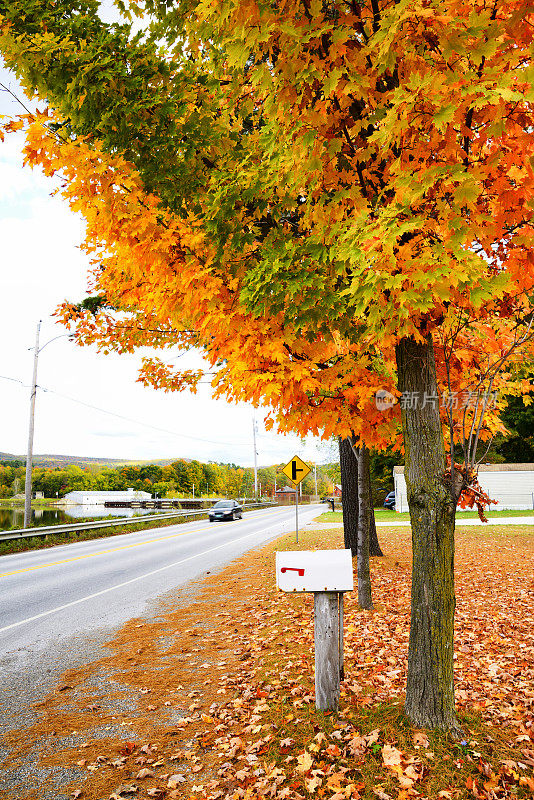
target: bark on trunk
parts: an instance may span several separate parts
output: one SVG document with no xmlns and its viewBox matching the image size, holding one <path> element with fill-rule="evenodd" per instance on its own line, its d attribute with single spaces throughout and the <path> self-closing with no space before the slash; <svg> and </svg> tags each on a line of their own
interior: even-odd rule
<svg viewBox="0 0 534 800">
<path fill-rule="evenodd" d="M 358 534 L 357 561 L 358 591 L 358 601 L 361 608 L 366 609 L 373 609 L 372 603 L 369 558 L 369 539 L 371 512 L 371 501 L 369 475 L 369 451 L 367 447 L 363 446 L 357 449 L 358 457 Z"/>
<path fill-rule="evenodd" d="M 377 534 L 376 523 L 374 512 L 374 508 L 371 507 L 370 529 L 369 536 L 369 550 L 370 556 L 377 557 L 383 557 L 384 555 L 381 549 Z"/>
<path fill-rule="evenodd" d="M 342 500 L 344 535 L 344 545 L 346 549 L 350 549 L 353 557 L 357 557 L 358 519 L 359 512 L 358 491 L 358 460 L 353 450 L 350 439 L 344 439 L 338 438 L 342 492 Z M 370 517 L 369 552 L 371 556 L 384 557 L 378 539 L 374 511 L 371 502 Z M 370 472 L 369 470 L 368 482 L 370 488 Z"/>
<path fill-rule="evenodd" d="M 346 549 L 350 549 L 353 558 L 357 556 L 358 528 L 358 462 L 353 452 L 350 440 L 338 438 L 342 493 L 341 500 L 343 513 L 344 545 Z"/>
<path fill-rule="evenodd" d="M 449 487 L 444 483 L 445 457 L 437 391 L 435 359 L 431 336 L 420 344 L 409 338 L 402 339 L 397 347 L 398 387 L 404 397 L 402 420 L 405 448 L 405 471 L 412 532 L 413 559 L 410 632 L 406 700 L 406 713 L 416 726 L 449 730 L 458 733 L 459 727 L 455 717 L 453 670 L 453 631 L 455 604 L 454 577 L 454 546 L 455 506 Z"/>
</svg>

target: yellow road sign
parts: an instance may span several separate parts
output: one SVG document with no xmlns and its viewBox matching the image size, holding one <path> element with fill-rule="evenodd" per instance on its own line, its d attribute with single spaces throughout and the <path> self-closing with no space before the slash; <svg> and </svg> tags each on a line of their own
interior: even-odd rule
<svg viewBox="0 0 534 800">
<path fill-rule="evenodd" d="M 311 467 L 303 461 L 300 457 L 296 455 L 291 460 L 291 461 L 282 468 L 283 474 L 296 485 L 300 484 L 303 479 L 311 472 Z"/>
</svg>

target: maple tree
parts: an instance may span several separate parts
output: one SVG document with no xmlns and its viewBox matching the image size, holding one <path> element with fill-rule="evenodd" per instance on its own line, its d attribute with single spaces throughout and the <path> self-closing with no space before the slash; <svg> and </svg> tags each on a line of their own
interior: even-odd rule
<svg viewBox="0 0 534 800">
<path fill-rule="evenodd" d="M 421 401 L 403 405 L 401 414 L 414 551 L 412 614 L 406 710 L 416 724 L 455 729 L 452 664 L 454 518 L 456 503 L 470 476 L 480 438 L 502 428 L 490 413 L 482 426 L 479 403 L 468 411 L 449 408 L 451 471 L 448 480 L 438 390 L 467 391 L 486 376 L 493 389 L 507 381 L 503 358 L 530 340 L 534 278 L 532 246 L 533 135 L 530 126 L 532 87 L 530 5 L 520 0 L 502 6 L 421 0 L 417 3 L 265 2 L 230 0 L 215 4 L 144 4 L 156 17 L 153 38 L 131 37 L 128 28 L 101 24 L 94 2 L 1 2 L 2 30 L 0 48 L 30 89 L 45 95 L 60 115 L 31 124 L 26 152 L 28 161 L 65 175 L 67 195 L 88 221 L 88 243 L 98 264 L 94 283 L 113 307 L 130 315 L 111 327 L 104 311 L 95 325 L 82 314 L 77 319 L 82 340 L 112 340 L 115 348 L 161 343 L 164 337 L 184 346 L 201 346 L 216 369 L 215 390 L 232 398 L 271 404 L 282 428 L 347 437 L 367 446 L 385 446 L 398 436 L 398 408 L 379 412 L 374 398 L 379 388 Z M 173 389 L 195 384 L 200 374 L 174 374 L 161 361 L 146 363 L 145 380 Z M 455 468 L 454 437 L 467 431 L 464 473 Z M 166 37 L 165 57 L 157 48 Z"/>
</svg>

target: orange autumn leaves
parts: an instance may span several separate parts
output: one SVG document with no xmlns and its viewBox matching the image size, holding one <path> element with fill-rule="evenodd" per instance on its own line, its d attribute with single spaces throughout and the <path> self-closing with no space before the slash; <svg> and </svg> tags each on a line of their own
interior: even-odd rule
<svg viewBox="0 0 534 800">
<path fill-rule="evenodd" d="M 259 0 L 227 0 L 216 4 L 176 5 L 175 14 L 158 20 L 173 62 L 153 73 L 154 84 L 137 90 L 142 105 L 156 86 L 169 96 L 182 85 L 185 70 L 198 70 L 172 119 L 182 131 L 171 160 L 164 147 L 141 151 L 151 115 L 139 119 L 112 89 L 106 95 L 106 114 L 95 119 L 80 87 L 70 118 L 95 127 L 91 135 L 52 140 L 38 125 L 30 126 L 27 161 L 64 174 L 66 196 L 88 221 L 86 248 L 96 264 L 90 290 L 104 295 L 110 307 L 93 316 L 66 305 L 60 317 L 77 329 L 80 341 L 128 351 L 146 345 L 175 344 L 204 349 L 216 394 L 268 405 L 281 429 L 346 436 L 351 432 L 372 447 L 400 446 L 398 408 L 378 411 L 374 396 L 380 388 L 395 394 L 395 345 L 402 336 L 433 334 L 441 389 L 461 393 L 473 387 L 530 323 L 533 273 L 531 201 L 534 181 L 529 155 L 534 152 L 528 120 L 532 89 L 527 56 L 531 38 L 527 5 L 517 0 L 493 12 L 482 4 L 419 2 L 413 7 L 354 4 L 339 7 L 332 16 L 319 2 L 273 4 Z M 196 387 L 201 378 L 154 358 L 147 360 L 140 376 L 145 383 L 169 390 Z M 13 18 L 3 26 L 7 51 L 46 62 L 51 53 L 24 39 L 24 21 Z M 500 373 L 493 390 L 522 392 L 526 385 Z M 484 426 L 486 437 L 502 429 L 493 410 Z M 164 130 L 165 114 L 154 107 L 152 132 Z M 460 439 L 467 420 L 454 408 L 455 434 Z M 82 46 L 89 63 L 93 45 L 89 36 Z M 129 43 L 132 71 L 140 56 Z M 61 100 L 64 121 L 70 100 L 67 93 Z M 190 43 L 187 59 L 182 55 L 184 37 Z M 447 377 L 444 351 L 452 351 Z M 128 124 L 128 149 L 120 137 Z M 159 15 L 156 5 L 148 1 L 146 10 Z M 57 36 L 48 20 L 47 39 Z M 101 78 L 119 86 L 113 73 Z M 48 81 L 45 68 L 34 80 Z M 128 150 L 136 164 L 120 155 Z M 22 28 L 18 40 L 9 33 Z"/>
<path fill-rule="evenodd" d="M 42 124 L 46 118 L 30 125 L 25 158 L 31 164 L 43 163 L 50 172 L 58 170 L 64 178 L 63 192 L 74 210 L 82 212 L 88 223 L 85 248 L 95 263 L 90 289 L 106 298 L 96 317 L 67 304 L 59 317 L 75 328 L 80 343 L 98 343 L 104 351 L 114 349 L 124 353 L 142 345 L 201 346 L 216 372 L 215 389 L 233 399 L 261 400 L 287 415 L 281 423 L 286 429 L 317 430 L 325 426 L 333 433 L 340 422 L 348 432 L 356 409 L 368 408 L 367 429 L 371 438 L 372 427 L 378 423 L 377 435 L 389 436 L 390 422 L 378 416 L 374 399 L 376 390 L 385 386 L 394 391 L 391 377 L 374 375 L 372 358 L 358 358 L 354 348 L 339 335 L 318 337 L 313 341 L 287 329 L 280 318 L 252 318 L 240 304 L 232 287 L 237 281 L 225 283 L 208 271 L 209 250 L 194 218 L 184 222 L 167 213 L 154 198 L 146 197 L 130 166 L 118 158 L 111 159 L 82 142 L 62 142 L 49 134 Z M 147 360 L 141 376 L 145 382 L 169 390 L 195 386 L 203 374 L 174 372 L 163 362 L 154 358 Z M 115 308 L 129 316 L 116 315 Z"/>
<path fill-rule="evenodd" d="M 64 177 L 63 190 L 73 209 L 82 212 L 87 221 L 86 249 L 95 264 L 90 289 L 105 299 L 95 315 L 66 304 L 59 317 L 75 328 L 80 344 L 97 343 L 103 351 L 130 352 L 140 346 L 202 347 L 213 371 L 212 383 L 217 393 L 234 400 L 250 400 L 270 405 L 280 429 L 338 435 L 353 431 L 378 448 L 399 439 L 396 409 L 385 413 L 376 407 L 376 391 L 383 388 L 395 394 L 393 348 L 361 354 L 351 339 L 334 332 L 311 339 L 292 330 L 280 317 L 252 317 L 238 300 L 238 278 L 226 284 L 210 271 L 210 250 L 197 219 L 180 220 L 144 191 L 139 176 L 119 157 L 112 158 L 83 142 L 64 142 L 51 135 L 43 125 L 50 119 L 46 116 L 30 124 L 26 154 L 29 165 L 41 164 L 50 173 L 57 171 Z M 501 349 L 512 336 L 505 324 L 500 335 L 480 323 L 476 331 L 481 343 L 477 345 L 473 333 L 458 337 L 459 344 L 450 365 L 452 386 L 459 392 L 468 386 L 473 372 L 483 367 L 482 346 L 493 340 Z M 203 377 L 202 371 L 177 371 L 160 359 L 147 358 L 140 377 L 145 383 L 170 391 L 195 387 Z M 485 424 L 489 431 L 502 430 L 494 411 Z M 446 383 L 443 361 L 438 361 L 442 386 Z M 510 378 L 497 378 L 496 391 Z M 462 415 L 457 410 L 455 418 L 459 430 Z"/>
</svg>

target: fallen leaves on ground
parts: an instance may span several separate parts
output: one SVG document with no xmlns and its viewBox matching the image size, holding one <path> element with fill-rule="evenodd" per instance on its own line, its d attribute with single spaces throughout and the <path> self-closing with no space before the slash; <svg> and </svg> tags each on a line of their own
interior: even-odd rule
<svg viewBox="0 0 534 800">
<path fill-rule="evenodd" d="M 435 798 L 497 800 L 534 797 L 534 588 L 533 584 L 534 536 L 490 528 L 457 532 L 456 680 L 458 708 L 466 739 L 454 743 L 444 735 L 412 729 L 402 713 L 402 694 L 405 686 L 410 597 L 410 556 L 409 531 L 380 531 L 386 559 L 372 559 L 374 612 L 359 611 L 355 594 L 345 596 L 345 674 L 339 715 L 316 713 L 313 680 L 313 597 L 281 594 L 274 589 L 274 544 L 247 555 L 218 575 L 211 575 L 190 602 L 169 603 L 155 621 L 130 621 L 110 644 L 110 656 L 94 664 L 66 673 L 59 684 L 72 690 L 67 707 L 64 694 L 53 693 L 39 707 L 40 721 L 23 733 L 9 736 L 13 760 L 24 755 L 37 741 L 42 745 L 42 766 L 74 766 L 87 776 L 68 789 L 85 800 L 167 798 L 174 800 L 255 800 L 299 800 L 309 797 L 331 800 Z M 341 534 L 302 532 L 300 548 L 342 547 Z M 109 695 L 93 696 L 93 676 L 104 671 L 123 688 Z M 137 711 L 116 711 L 110 700 L 136 697 Z M 75 731 L 82 744 L 68 750 L 57 746 L 58 739 Z M 98 706 L 98 727 L 111 730 L 104 740 L 92 735 Z M 276 547 L 296 550 L 289 536 Z M 56 747 L 45 746 L 53 730 Z M 113 732 L 122 725 L 127 738 Z"/>
</svg>

